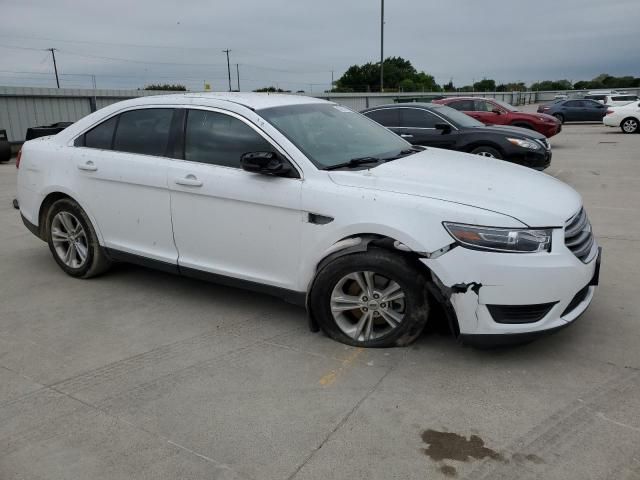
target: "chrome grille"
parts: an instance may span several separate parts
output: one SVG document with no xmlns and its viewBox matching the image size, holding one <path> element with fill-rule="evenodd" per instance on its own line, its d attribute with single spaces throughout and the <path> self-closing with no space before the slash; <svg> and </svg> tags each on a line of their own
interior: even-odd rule
<svg viewBox="0 0 640 480">
<path fill-rule="evenodd" d="M 595 241 L 593 237 L 592 229 L 585 210 L 582 207 L 579 212 L 568 220 L 565 224 L 565 244 L 574 254 L 578 258 L 585 263 L 591 260 L 593 256 L 592 253 L 595 249 Z"/>
</svg>

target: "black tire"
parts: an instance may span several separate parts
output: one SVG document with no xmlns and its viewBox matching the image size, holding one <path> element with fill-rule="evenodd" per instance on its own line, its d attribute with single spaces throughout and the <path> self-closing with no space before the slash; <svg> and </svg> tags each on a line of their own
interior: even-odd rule
<svg viewBox="0 0 640 480">
<path fill-rule="evenodd" d="M 409 345 L 418 338 L 427 323 L 429 310 L 428 299 L 426 291 L 427 278 L 409 259 L 382 249 L 373 248 L 365 252 L 350 254 L 338 258 L 323 266 L 317 274 L 310 293 L 309 306 L 312 314 L 320 327 L 329 337 L 348 345 L 360 347 L 399 347 Z M 370 276 L 375 282 L 379 282 L 381 292 L 393 282 L 396 282 L 404 296 L 401 300 L 389 301 L 385 315 L 388 319 L 388 309 L 394 309 L 394 315 L 398 313 L 397 307 L 400 301 L 403 318 L 394 328 L 372 308 L 370 314 L 371 330 L 377 337 L 366 339 L 367 328 L 361 328 L 362 334 L 357 333 L 357 326 L 364 315 L 360 307 L 355 307 L 349 311 L 336 313 L 342 320 L 335 320 L 332 310 L 334 289 L 345 288 L 340 286 L 346 276 L 356 272 L 374 273 Z M 356 330 L 350 337 L 339 323 L 351 322 L 350 326 Z M 382 297 L 375 309 L 386 306 Z"/>
<path fill-rule="evenodd" d="M 560 121 L 561 124 L 564 124 L 565 120 L 564 115 L 563 115 L 560 113 L 554 113 L 553 115 L 556 119 Z"/>
<path fill-rule="evenodd" d="M 488 157 L 499 159 L 504 159 L 501 153 L 496 149 L 492 147 L 486 146 L 480 146 L 473 149 L 470 153 L 483 156 Z"/>
<path fill-rule="evenodd" d="M 73 277 L 86 279 L 102 274 L 110 268 L 111 262 L 99 244 L 95 231 L 88 217 L 82 208 L 74 201 L 68 198 L 59 200 L 52 204 L 46 213 L 44 225 L 45 231 L 45 237 L 55 261 L 67 274 Z M 79 250 L 81 244 L 86 257 L 75 265 L 66 264 L 59 251 L 70 241 L 60 241 L 56 244 L 53 237 L 59 238 L 60 229 L 55 227 L 54 222 L 60 222 L 58 214 L 63 214 L 67 219 L 71 219 L 77 229 L 78 223 L 82 228 L 83 235 L 78 238 L 73 249 L 76 258 L 80 258 Z"/>
<path fill-rule="evenodd" d="M 627 134 L 638 133 L 639 131 L 639 120 L 633 117 L 628 117 L 621 122 L 620 127 L 623 133 Z"/>
</svg>

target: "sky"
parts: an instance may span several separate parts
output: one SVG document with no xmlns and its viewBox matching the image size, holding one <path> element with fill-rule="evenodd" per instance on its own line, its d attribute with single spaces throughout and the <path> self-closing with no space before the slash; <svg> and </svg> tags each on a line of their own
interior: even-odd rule
<svg viewBox="0 0 640 480">
<path fill-rule="evenodd" d="M 226 49 L 230 50 L 232 88 L 237 88 L 236 63 L 240 74 L 240 89 L 248 90 L 271 85 L 295 91 L 320 92 L 330 88 L 332 76 L 339 78 L 350 65 L 380 60 L 380 0 L 232 0 L 185 0 L 178 2 L 139 0 L 0 0 L 0 85 L 55 86 L 51 53 L 45 49 L 55 47 L 62 88 L 91 88 L 93 74 L 98 88 L 140 88 L 149 83 L 181 83 L 191 90 L 203 90 L 205 81 L 215 90 L 228 90 Z M 411 61 L 416 68 L 433 75 L 441 85 L 451 79 L 459 87 L 486 77 L 501 83 L 550 79 L 585 80 L 602 73 L 640 76 L 640 0 L 447 0 L 385 0 L 385 56 L 400 56 Z"/>
</svg>

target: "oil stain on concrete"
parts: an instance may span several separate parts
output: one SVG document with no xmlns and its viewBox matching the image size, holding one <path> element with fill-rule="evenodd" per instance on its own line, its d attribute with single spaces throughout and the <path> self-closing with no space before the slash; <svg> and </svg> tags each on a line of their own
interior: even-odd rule
<svg viewBox="0 0 640 480">
<path fill-rule="evenodd" d="M 427 447 L 421 450 L 432 460 L 441 464 L 439 468 L 440 472 L 448 477 L 457 477 L 457 472 L 456 468 L 443 462 L 450 460 L 465 462 L 472 460 L 480 460 L 488 458 L 500 462 L 507 463 L 511 460 L 506 459 L 504 455 L 486 446 L 483 439 L 476 435 L 472 435 L 468 438 L 462 435 L 452 432 L 439 431 L 428 429 L 422 432 L 421 437 Z M 514 453 L 510 459 L 518 464 L 529 462 L 537 464 L 544 463 L 543 459 L 534 454 Z"/>
</svg>

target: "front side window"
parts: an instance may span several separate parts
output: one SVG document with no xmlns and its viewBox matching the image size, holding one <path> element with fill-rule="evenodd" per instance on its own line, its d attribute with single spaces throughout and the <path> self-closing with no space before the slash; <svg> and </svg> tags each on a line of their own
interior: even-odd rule
<svg viewBox="0 0 640 480">
<path fill-rule="evenodd" d="M 447 104 L 449 106 L 459 111 L 474 111 L 474 101 L 470 99 L 466 100 L 464 100 L 452 102 Z"/>
<path fill-rule="evenodd" d="M 434 129 L 439 119 L 431 113 L 424 110 L 413 108 L 402 108 L 402 121 L 401 126 L 408 128 L 417 128 Z"/>
<path fill-rule="evenodd" d="M 105 149 L 107 150 L 112 148 L 113 135 L 117 121 L 117 117 L 112 117 L 87 132 L 84 136 L 84 146 L 90 148 Z"/>
<path fill-rule="evenodd" d="M 498 106 L 490 102 L 483 100 L 476 100 L 475 103 L 475 110 L 481 112 L 493 112 L 493 110 L 498 109 L 499 109 Z"/>
<path fill-rule="evenodd" d="M 157 109 L 153 108 L 128 111 L 120 115 L 114 139 L 113 149 L 118 151 L 132 153 L 159 156 L 165 156 L 168 143 L 173 109 Z"/>
<path fill-rule="evenodd" d="M 396 156 L 412 147 L 397 135 L 374 121 L 360 114 L 341 106 L 327 103 L 313 103 L 276 107 L 260 110 L 256 112 L 277 129 L 302 151 L 313 164 L 322 169 L 341 164 L 357 158 L 370 157 L 383 159 Z"/>
<path fill-rule="evenodd" d="M 188 110 L 185 138 L 185 160 L 236 168 L 241 168 L 240 159 L 244 153 L 253 152 L 275 151 L 271 144 L 245 123 L 234 117 L 220 113 L 202 110 Z"/>
</svg>

